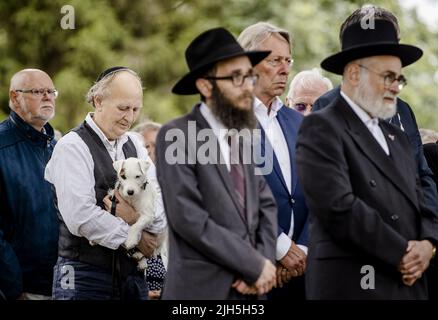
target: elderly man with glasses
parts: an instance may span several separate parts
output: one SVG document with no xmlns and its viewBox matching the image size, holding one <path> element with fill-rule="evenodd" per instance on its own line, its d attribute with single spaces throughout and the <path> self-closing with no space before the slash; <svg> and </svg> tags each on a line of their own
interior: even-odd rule
<svg viewBox="0 0 438 320">
<path fill-rule="evenodd" d="M 57 92 L 50 77 L 43 71 L 35 69 L 25 69 L 15 74 L 11 79 L 9 95 L 9 106 L 11 110 L 9 118 L 0 124 L 0 262 L 0 290 L 6 299 L 50 299 L 53 274 L 53 267 L 56 262 L 58 237 L 58 221 L 50 184 L 44 180 L 44 169 L 51 156 L 55 144 L 54 131 L 48 122 L 55 114 L 55 102 Z"/>
<path fill-rule="evenodd" d="M 273 170 L 265 173 L 265 177 L 272 191 L 277 203 L 278 230 L 276 251 L 278 288 L 273 290 L 267 297 L 273 299 L 304 299 L 304 276 L 306 262 L 308 230 L 308 211 L 296 172 L 295 157 L 295 146 L 298 129 L 303 118 L 301 114 L 284 106 L 279 97 L 285 92 L 289 71 L 293 63 L 291 52 L 291 41 L 289 32 L 264 22 L 260 22 L 246 28 L 237 39 L 246 50 L 271 50 L 270 55 L 254 68 L 260 78 L 255 87 L 255 104 L 254 109 L 258 124 L 262 132 L 261 147 L 263 152 L 273 154 Z"/>
<path fill-rule="evenodd" d="M 359 20 L 347 26 L 342 36 L 342 50 L 324 60 L 321 65 L 325 70 L 343 76 L 340 91 L 327 108 L 306 117 L 301 126 L 297 143 L 297 167 L 311 215 L 311 227 L 306 286 L 306 294 L 309 299 L 428 299 L 425 271 L 436 252 L 438 220 L 436 213 L 426 206 L 420 186 L 415 159 L 407 136 L 397 127 L 381 120 L 393 117 L 397 111 L 397 97 L 406 82 L 401 70 L 420 59 L 423 53 L 418 47 L 399 43 L 395 25 L 390 21 L 375 18 L 374 28 L 364 28 Z"/>
<path fill-rule="evenodd" d="M 333 88 L 331 81 L 327 78 L 323 76 L 317 68 L 301 71 L 292 79 L 286 99 L 286 105 L 292 108 L 306 116 L 312 111 L 313 105 L 317 98 Z"/>
</svg>

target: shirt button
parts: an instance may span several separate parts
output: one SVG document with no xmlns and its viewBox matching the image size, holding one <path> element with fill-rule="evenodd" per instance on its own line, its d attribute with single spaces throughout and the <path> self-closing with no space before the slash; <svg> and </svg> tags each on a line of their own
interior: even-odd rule
<svg viewBox="0 0 438 320">
<path fill-rule="evenodd" d="M 399 219 L 399 216 L 395 214 L 391 216 L 391 218 L 394 222 L 395 221 Z"/>
<path fill-rule="evenodd" d="M 371 186 L 372 187 L 376 187 L 377 185 L 375 181 L 376 180 L 370 180 L 369 182 Z"/>
</svg>

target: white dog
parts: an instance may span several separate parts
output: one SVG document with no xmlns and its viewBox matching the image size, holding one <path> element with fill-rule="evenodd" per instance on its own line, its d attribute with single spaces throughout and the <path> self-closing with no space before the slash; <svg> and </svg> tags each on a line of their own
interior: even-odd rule
<svg viewBox="0 0 438 320">
<path fill-rule="evenodd" d="M 116 170 L 118 179 L 115 185 L 115 189 L 109 191 L 109 196 L 114 197 L 114 190 L 117 189 L 122 198 L 130 205 L 134 208 L 139 215 L 139 219 L 129 228 L 128 235 L 124 245 L 128 250 L 137 246 L 140 240 L 142 231 L 146 228 L 151 225 L 154 220 L 155 214 L 155 201 L 157 196 L 156 185 L 147 178 L 147 171 L 150 166 L 149 161 L 135 158 L 127 158 L 129 159 L 115 161 L 113 164 L 114 169 Z M 159 237 L 159 245 L 157 251 L 160 252 L 167 268 L 167 239 L 166 232 L 163 236 Z M 132 255 L 138 262 L 139 269 L 143 270 L 147 268 L 147 260 L 138 249 Z"/>
</svg>

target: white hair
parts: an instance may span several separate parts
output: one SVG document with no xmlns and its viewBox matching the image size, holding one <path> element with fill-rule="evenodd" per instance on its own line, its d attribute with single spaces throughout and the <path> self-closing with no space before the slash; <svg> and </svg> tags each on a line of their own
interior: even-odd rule
<svg viewBox="0 0 438 320">
<path fill-rule="evenodd" d="M 134 132 L 138 132 L 137 133 L 143 134 L 150 131 L 159 131 L 162 125 L 158 123 L 150 121 L 146 121 L 139 124 L 131 130 Z"/>
<path fill-rule="evenodd" d="M 137 73 L 130 69 L 126 68 L 123 69 L 116 70 L 112 72 L 111 72 L 104 77 L 99 81 L 94 84 L 89 90 L 86 96 L 86 101 L 92 105 L 93 105 L 94 108 L 94 97 L 98 97 L 102 98 L 106 96 L 108 92 L 107 91 L 109 85 L 114 79 L 119 72 L 127 72 L 131 74 L 136 77 L 139 82 L 141 87 L 142 87 L 142 83 L 141 79 Z"/>
<path fill-rule="evenodd" d="M 302 71 L 295 75 L 293 79 L 290 84 L 289 91 L 286 97 L 291 101 L 293 101 L 296 90 L 299 87 L 305 89 L 311 90 L 315 86 L 315 82 L 322 82 L 327 88 L 327 92 L 333 88 L 333 85 L 329 78 L 323 76 L 318 68 L 312 68 L 314 69 Z"/>
<path fill-rule="evenodd" d="M 269 23 L 265 22 L 259 22 L 249 26 L 241 32 L 237 39 L 240 45 L 246 50 L 254 50 L 258 49 L 261 43 L 270 36 L 278 34 L 287 41 L 290 48 L 291 44 L 291 38 L 290 34 L 287 30 L 279 28 Z"/>
<path fill-rule="evenodd" d="M 436 131 L 429 129 L 420 128 L 419 131 L 421 137 L 422 143 L 423 144 L 430 143 L 434 143 L 438 142 L 438 134 Z"/>
</svg>

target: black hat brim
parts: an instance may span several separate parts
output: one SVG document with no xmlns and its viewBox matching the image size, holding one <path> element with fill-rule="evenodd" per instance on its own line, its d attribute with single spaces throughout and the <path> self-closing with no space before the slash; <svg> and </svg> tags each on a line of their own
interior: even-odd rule
<svg viewBox="0 0 438 320">
<path fill-rule="evenodd" d="M 196 80 L 211 68 L 215 64 L 220 61 L 241 56 L 247 56 L 253 67 L 259 63 L 270 54 L 271 51 L 242 51 L 244 52 L 239 52 L 228 55 L 222 56 L 208 63 L 190 71 L 189 73 L 184 76 L 176 83 L 172 89 L 172 93 L 182 95 L 190 95 L 199 93 L 199 92 L 196 86 Z"/>
<path fill-rule="evenodd" d="M 423 52 L 420 48 L 410 45 L 390 43 L 378 43 L 380 44 L 359 46 L 342 51 L 325 59 L 321 63 L 321 67 L 325 70 L 340 75 L 342 75 L 344 71 L 344 67 L 350 62 L 362 58 L 380 55 L 390 55 L 399 57 L 401 61 L 402 67 L 408 66 L 421 58 Z"/>
</svg>

